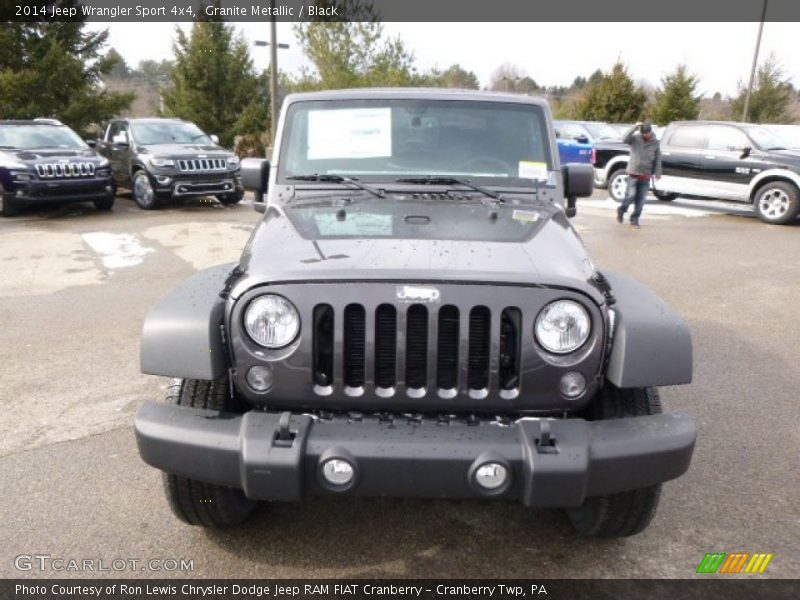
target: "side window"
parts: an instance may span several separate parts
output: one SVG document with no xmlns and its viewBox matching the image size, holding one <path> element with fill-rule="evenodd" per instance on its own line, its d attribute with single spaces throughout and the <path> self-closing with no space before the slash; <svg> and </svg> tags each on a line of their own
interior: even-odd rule
<svg viewBox="0 0 800 600">
<path fill-rule="evenodd" d="M 714 126 L 708 129 L 708 138 L 707 147 L 709 150 L 724 151 L 741 151 L 744 147 L 753 145 L 748 138 L 741 130 L 728 126 Z"/>
<path fill-rule="evenodd" d="M 677 126 L 670 136 L 667 142 L 669 146 L 688 149 L 701 149 L 705 148 L 706 134 L 706 128 L 695 126 Z"/>
<path fill-rule="evenodd" d="M 582 127 L 578 126 L 574 124 L 565 124 L 561 126 L 561 136 L 565 139 L 575 139 L 584 136 L 588 136 Z"/>
<path fill-rule="evenodd" d="M 119 133 L 119 126 L 120 126 L 119 122 L 112 122 L 108 127 L 106 132 L 105 141 L 111 143 L 113 140 L 115 135 Z"/>
</svg>

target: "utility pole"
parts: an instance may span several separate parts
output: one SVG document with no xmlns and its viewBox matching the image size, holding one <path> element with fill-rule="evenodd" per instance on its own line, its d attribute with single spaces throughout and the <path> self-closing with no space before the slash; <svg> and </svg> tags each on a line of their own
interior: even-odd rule
<svg viewBox="0 0 800 600">
<path fill-rule="evenodd" d="M 742 116 L 742 122 L 746 122 L 748 115 L 750 101 L 755 77 L 759 53 L 763 30 L 768 4 L 768 0 L 764 0 L 762 12 L 753 59 L 749 83 L 746 95 Z"/>
<path fill-rule="evenodd" d="M 271 68 L 270 89 L 271 117 L 271 135 L 270 142 L 274 149 L 277 123 L 277 110 L 278 98 L 277 94 L 278 80 L 277 55 L 278 46 L 277 37 L 277 29 L 275 11 L 275 0 L 270 0 L 271 14 L 271 20 L 270 24 L 271 32 L 271 45 L 270 70 Z"/>
</svg>

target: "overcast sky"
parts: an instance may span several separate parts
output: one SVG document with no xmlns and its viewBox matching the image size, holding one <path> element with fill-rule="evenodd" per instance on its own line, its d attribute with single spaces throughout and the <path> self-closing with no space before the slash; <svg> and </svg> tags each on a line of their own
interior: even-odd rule
<svg viewBox="0 0 800 600">
<path fill-rule="evenodd" d="M 680 63 L 686 63 L 692 72 L 700 77 L 700 91 L 709 96 L 718 91 L 727 96 L 736 92 L 737 82 L 748 80 L 758 23 L 492 23 L 385 23 L 386 34 L 401 37 L 415 56 L 418 68 L 422 70 L 432 67 L 445 68 L 454 63 L 475 72 L 483 86 L 488 84 L 492 71 L 505 61 L 516 64 L 541 85 L 569 85 L 577 75 L 589 76 L 597 67 L 607 71 L 618 57 L 626 63 L 635 79 L 656 86 L 663 75 Z M 175 24 L 169 23 L 92 23 L 91 28 L 109 27 L 109 43 L 123 55 L 129 65 L 135 66 L 141 59 L 170 59 Z M 774 52 L 788 77 L 800 87 L 800 23 L 765 23 L 760 60 Z M 278 23 L 278 41 L 290 43 L 289 50 L 279 50 L 279 69 L 289 71 L 296 70 L 306 63 L 293 35 L 291 23 Z M 248 40 L 269 39 L 269 23 L 236 23 Z M 252 48 L 253 59 L 260 70 L 268 64 L 268 48 Z"/>
</svg>

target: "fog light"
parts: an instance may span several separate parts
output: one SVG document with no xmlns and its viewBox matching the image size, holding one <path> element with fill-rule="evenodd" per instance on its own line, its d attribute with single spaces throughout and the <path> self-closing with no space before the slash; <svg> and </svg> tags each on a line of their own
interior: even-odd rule
<svg viewBox="0 0 800 600">
<path fill-rule="evenodd" d="M 487 490 L 495 490 L 503 486 L 506 482 L 508 478 L 508 471 L 506 467 L 499 463 L 492 462 L 481 465 L 475 472 L 475 481 L 481 487 Z"/>
<path fill-rule="evenodd" d="M 331 485 L 337 487 L 343 487 L 347 486 L 352 482 L 355 475 L 355 469 L 350 463 L 344 460 L 335 458 L 327 460 L 323 465 L 322 470 L 323 477 Z"/>
<path fill-rule="evenodd" d="M 171 182 L 171 178 L 166 176 L 157 176 L 157 180 L 159 184 L 166 185 L 167 185 Z"/>
<path fill-rule="evenodd" d="M 261 393 L 269 391 L 272 387 L 274 382 L 274 378 L 272 370 L 267 366 L 254 366 L 249 369 L 246 375 L 246 380 L 249 386 L 254 390 Z"/>
<path fill-rule="evenodd" d="M 560 379 L 560 390 L 563 396 L 569 399 L 575 399 L 581 396 L 584 392 L 586 388 L 586 381 L 583 375 L 578 372 L 568 372 Z"/>
</svg>

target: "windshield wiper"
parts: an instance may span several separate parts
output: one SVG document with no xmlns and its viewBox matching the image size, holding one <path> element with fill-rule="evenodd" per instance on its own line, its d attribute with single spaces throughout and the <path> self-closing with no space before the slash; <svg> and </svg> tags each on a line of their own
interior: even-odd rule
<svg viewBox="0 0 800 600">
<path fill-rule="evenodd" d="M 477 185 L 466 179 L 448 176 L 421 176 L 417 177 L 412 177 L 396 179 L 396 183 L 404 183 L 434 185 L 462 185 L 493 199 L 502 201 L 500 194 L 481 186 Z"/>
<path fill-rule="evenodd" d="M 785 150 L 788 148 L 784 147 L 779 146 L 775 147 L 771 147 L 767 148 L 768 151 L 779 150 Z"/>
<path fill-rule="evenodd" d="M 309 181 L 314 181 L 351 184 L 380 198 L 385 198 L 385 192 L 360 182 L 356 178 L 335 174 L 307 174 L 287 176 L 286 180 Z"/>
</svg>

